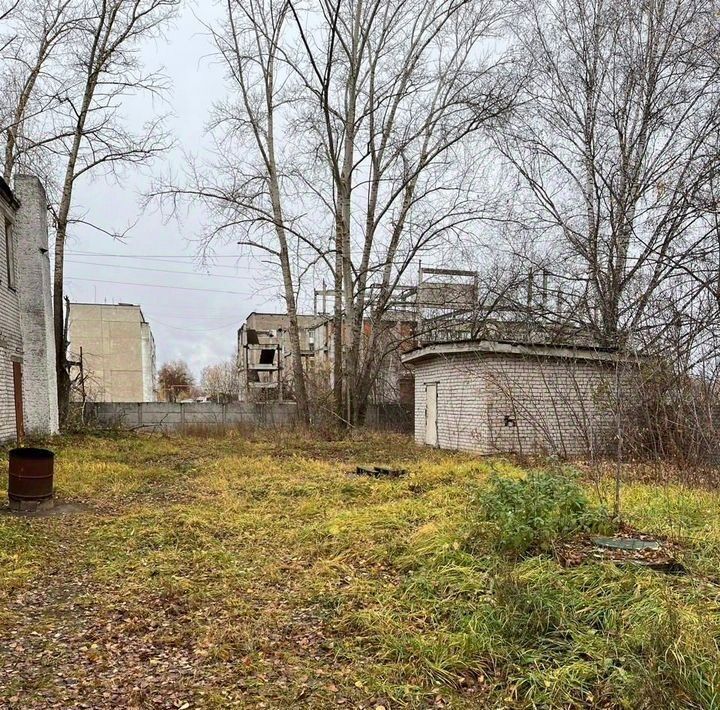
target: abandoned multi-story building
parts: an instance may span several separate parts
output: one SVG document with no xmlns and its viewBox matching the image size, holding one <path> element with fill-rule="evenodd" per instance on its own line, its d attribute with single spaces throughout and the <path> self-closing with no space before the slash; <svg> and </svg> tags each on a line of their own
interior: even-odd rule
<svg viewBox="0 0 720 710">
<path fill-rule="evenodd" d="M 238 332 L 237 350 L 240 397 L 241 401 L 281 400 L 293 398 L 293 357 L 289 334 L 289 319 L 287 314 L 254 313 L 250 314 Z M 376 350 L 386 349 L 380 371 L 375 378 L 371 398 L 372 403 L 400 402 L 412 397 L 412 376 L 400 359 L 400 353 L 412 346 L 413 321 L 398 314 L 390 314 L 383 322 L 383 336 L 377 340 Z M 320 314 L 298 316 L 301 357 L 310 388 L 330 391 L 333 386 L 335 353 L 334 348 L 334 322 L 331 316 Z M 401 338 L 408 344 L 401 348 L 394 342 Z M 371 326 L 368 320 L 365 326 L 366 335 Z"/>
<path fill-rule="evenodd" d="M 475 304 L 477 289 L 477 276 L 476 272 L 441 269 L 427 269 L 420 266 L 417 286 L 399 287 L 379 318 L 363 318 L 362 336 L 366 342 L 372 341 L 372 352 L 364 351 L 362 359 L 372 358 L 372 387 L 369 399 L 375 405 L 402 405 L 411 417 L 414 392 L 412 370 L 403 364 L 401 356 L 418 342 L 446 335 L 457 325 L 457 312 L 470 310 Z M 241 399 L 265 399 L 292 398 L 292 354 L 289 337 L 289 317 L 285 314 L 251 313 L 238 332 L 238 365 Z M 334 384 L 335 346 L 335 317 L 331 315 L 333 292 L 324 289 L 315 293 L 315 314 L 298 316 L 302 360 L 311 389 L 332 390 Z M 367 301 L 368 313 L 372 308 L 374 286 Z M 343 317 L 342 328 L 350 328 Z M 342 340 L 347 343 L 347 332 Z"/>
<path fill-rule="evenodd" d="M 293 365 L 289 331 L 290 323 L 288 314 L 259 313 L 253 311 L 238 331 L 237 340 L 237 358 L 239 381 L 239 397 L 241 401 L 292 398 Z M 322 319 L 315 315 L 298 315 L 300 346 L 303 365 L 306 369 L 311 368 L 315 355 L 314 328 Z"/>
<path fill-rule="evenodd" d="M 15 178 L 14 191 L 0 178 L 0 442 L 16 439 L 20 440 L 26 435 L 50 435 L 58 432 L 58 409 L 49 258 L 48 254 L 47 199 L 41 183 L 33 176 L 20 175 Z"/>
<path fill-rule="evenodd" d="M 111 304 L 71 303 L 69 311 L 68 338 L 69 342 L 69 359 L 73 364 L 78 375 L 79 385 L 73 390 L 73 399 L 101 402 L 155 402 L 158 396 L 155 343 L 150 325 L 146 320 L 140 306 L 132 304 Z"/>
<path fill-rule="evenodd" d="M 373 326 L 376 330 L 373 345 L 376 361 L 373 365 L 373 383 L 370 395 L 370 404 L 404 404 L 409 407 L 412 402 L 413 391 L 412 386 L 413 378 L 411 370 L 402 363 L 401 354 L 412 348 L 416 341 L 415 337 L 416 323 L 411 313 L 400 311 L 393 311 L 384 314 L 381 323 L 375 327 L 370 319 L 365 319 L 363 326 L 363 336 L 368 342 Z M 332 389 L 334 382 L 335 344 L 334 340 L 335 322 L 331 316 L 325 316 L 310 330 L 314 345 L 314 355 L 312 369 L 315 381 L 328 389 Z"/>
</svg>

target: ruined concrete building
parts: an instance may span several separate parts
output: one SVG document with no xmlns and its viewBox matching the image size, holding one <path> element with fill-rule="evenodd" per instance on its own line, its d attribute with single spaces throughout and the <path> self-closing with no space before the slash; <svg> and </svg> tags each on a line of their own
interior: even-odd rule
<svg viewBox="0 0 720 710">
<path fill-rule="evenodd" d="M 401 355 L 425 337 L 436 337 L 439 330 L 445 335 L 451 331 L 459 313 L 471 311 L 477 298 L 477 274 L 473 272 L 420 267 L 418 286 L 398 287 L 377 323 L 368 315 L 363 321 L 363 336 L 368 343 L 372 332 L 373 352 L 364 352 L 363 358 L 375 358 L 370 405 L 399 405 L 411 416 L 414 392 L 412 370 L 403 364 Z M 259 400 L 292 398 L 292 353 L 289 336 L 289 317 L 285 314 L 251 313 L 238 332 L 238 366 L 241 400 Z M 335 341 L 335 322 L 332 312 L 333 292 L 324 288 L 315 292 L 315 314 L 298 316 L 303 367 L 307 374 L 310 390 L 329 391 L 334 387 Z M 373 301 L 378 295 L 378 287 L 374 285 L 369 288 L 366 304 L 368 314 L 372 311 Z M 343 328 L 349 327 L 343 318 Z"/>
<path fill-rule="evenodd" d="M 79 385 L 73 391 L 74 401 L 85 399 L 98 402 L 155 402 L 158 398 L 155 343 L 150 325 L 146 320 L 140 306 L 132 304 L 108 304 L 70 303 L 68 336 L 69 342 L 69 358 L 78 374 Z"/>
<path fill-rule="evenodd" d="M 401 354 L 412 348 L 415 342 L 416 323 L 411 314 L 403 311 L 393 311 L 385 314 L 380 324 L 375 327 L 369 319 L 365 319 L 363 326 L 363 337 L 368 343 L 372 329 L 377 328 L 373 340 L 373 354 L 365 353 L 364 357 L 374 357 L 378 359 L 372 367 L 375 375 L 370 397 L 370 404 L 380 405 L 401 404 L 410 407 L 412 403 L 413 391 L 413 379 L 411 370 L 401 362 Z M 335 324 L 332 316 L 326 316 L 311 330 L 315 355 L 312 367 L 316 381 L 321 383 L 328 389 L 332 389 L 334 382 L 334 367 L 335 355 L 334 334 Z"/>
<path fill-rule="evenodd" d="M 13 190 L 0 178 L 0 442 L 21 438 L 25 435 L 42 436 L 58 433 L 58 412 L 49 257 L 48 252 L 47 199 L 42 185 L 34 176 L 16 176 Z"/>
<path fill-rule="evenodd" d="M 246 321 L 238 331 L 237 358 L 241 401 L 260 401 L 293 399 L 293 363 L 289 332 L 289 319 L 287 314 L 254 313 L 249 315 Z M 401 352 L 411 346 L 414 321 L 405 315 L 389 314 L 382 324 L 383 332 L 377 341 L 376 350 L 383 353 L 382 362 L 371 393 L 371 404 L 399 403 L 404 400 L 409 408 L 412 401 L 412 376 L 400 359 Z M 333 387 L 335 354 L 334 347 L 334 322 L 331 316 L 320 314 L 298 316 L 302 364 L 311 390 L 328 391 Z M 397 343 L 401 339 L 409 345 L 400 349 Z M 366 334 L 371 325 L 368 320 L 365 325 Z"/>
<path fill-rule="evenodd" d="M 259 313 L 253 311 L 238 331 L 237 342 L 237 359 L 240 397 L 240 401 L 258 401 L 292 399 L 293 364 L 289 330 L 290 323 L 287 314 Z M 314 328 L 321 319 L 314 315 L 299 315 L 298 319 L 301 355 L 305 369 L 311 367 L 315 355 Z"/>
</svg>

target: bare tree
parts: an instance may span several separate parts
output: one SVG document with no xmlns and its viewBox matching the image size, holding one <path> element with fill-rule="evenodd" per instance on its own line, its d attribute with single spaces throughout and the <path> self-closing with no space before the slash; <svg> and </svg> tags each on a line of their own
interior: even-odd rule
<svg viewBox="0 0 720 710">
<path fill-rule="evenodd" d="M 45 70 L 54 53 L 62 48 L 73 27 L 71 0 L 47 0 L 39 3 L 24 2 L 17 7 L 12 21 L 13 39 L 6 49 L 4 60 L 4 99 L 7 113 L 3 121 L 6 136 L 3 166 L 3 176 L 6 182 L 10 181 L 16 162 L 20 156 L 31 152 L 49 141 L 59 139 L 52 131 L 46 136 L 40 127 L 38 119 L 57 107 L 62 98 L 59 92 L 59 77 L 51 77 Z M 47 86 L 40 87 L 41 82 Z"/>
<path fill-rule="evenodd" d="M 286 0 L 276 2 L 225 0 L 225 19 L 217 26 L 208 27 L 224 66 L 230 89 L 228 98 L 216 106 L 210 128 L 218 136 L 215 159 L 206 171 L 193 167 L 186 188 L 163 184 L 156 193 L 175 200 L 182 198 L 201 200 L 215 218 L 215 225 L 206 238 L 206 247 L 216 238 L 240 238 L 239 243 L 277 265 L 281 277 L 283 297 L 288 315 L 294 391 L 300 418 L 307 424 L 310 419 L 307 391 L 302 361 L 297 314 L 299 272 L 293 261 L 293 241 L 299 239 L 312 243 L 298 229 L 294 207 L 287 197 L 295 191 L 289 184 L 287 162 L 294 146 L 287 142 L 285 107 L 286 85 L 290 78 L 287 64 L 283 62 L 281 44 L 286 42 L 288 7 Z"/>
<path fill-rule="evenodd" d="M 20 3 L 20 0 L 3 0 L 0 4 L 0 53 L 4 53 L 6 49 L 12 45 L 17 38 L 13 35 L 12 29 L 8 30 L 8 20 L 12 18 L 15 11 Z"/>
<path fill-rule="evenodd" d="M 290 317 L 295 392 L 302 417 L 307 421 L 309 410 L 297 328 L 297 305 L 305 277 L 329 273 L 334 289 L 334 383 L 336 417 L 343 421 L 361 421 L 379 362 L 374 351 L 385 314 L 392 308 L 394 294 L 415 258 L 434 243 L 462 238 L 482 213 L 479 207 L 481 132 L 508 111 L 513 95 L 487 44 L 504 16 L 494 0 L 391 0 L 325 0 L 306 10 L 287 0 L 272 2 L 227 0 L 224 23 L 209 28 L 225 66 L 232 94 L 216 108 L 211 127 L 217 140 L 217 157 L 210 166 L 193 170 L 186 188 L 165 186 L 161 194 L 203 199 L 217 218 L 206 239 L 237 237 L 241 245 L 271 258 L 279 266 L 285 303 Z"/>
<path fill-rule="evenodd" d="M 310 154 L 323 158 L 301 166 L 307 192 L 315 196 L 334 236 L 334 253 L 336 386 L 335 395 L 337 414 L 352 423 L 361 422 L 379 363 L 375 350 L 387 329 L 381 324 L 392 308 L 394 294 L 417 256 L 440 242 L 448 243 L 466 237 L 469 226 L 484 215 L 478 207 L 482 173 L 478 157 L 482 152 L 482 132 L 507 114 L 513 100 L 514 88 L 500 61 L 487 46 L 506 16 L 504 4 L 469 0 L 431 2 L 366 0 L 353 3 L 322 1 L 324 24 L 319 32 L 315 20 L 291 6 L 304 51 L 295 65 L 310 101 L 298 124 L 306 133 Z M 345 382 L 344 402 L 336 383 L 342 375 Z"/>
<path fill-rule="evenodd" d="M 719 167 L 720 85 L 718 6 L 714 0 L 543 0 L 532 3 L 517 3 L 523 13 L 510 30 L 527 75 L 521 95 L 521 106 L 497 143 L 520 177 L 514 197 L 524 215 L 524 228 L 554 248 L 556 260 L 578 284 L 575 311 L 605 345 L 645 344 L 670 325 L 655 308 L 671 296 L 682 310 L 698 296 L 698 282 L 691 277 L 699 258 L 717 248 L 715 215 L 718 207 L 710 188 L 716 181 Z"/>
<path fill-rule="evenodd" d="M 181 360 L 175 360 L 163 364 L 158 373 L 158 384 L 167 402 L 175 402 L 184 397 L 191 395 L 195 387 L 195 380 L 187 364 Z"/>
<path fill-rule="evenodd" d="M 57 134 L 60 138 L 50 147 L 62 165 L 62 177 L 56 214 L 56 231 L 54 260 L 54 323 L 57 359 L 58 393 L 61 415 L 65 413 L 69 396 L 70 382 L 66 359 L 67 344 L 64 334 L 63 312 L 64 276 L 64 254 L 75 186 L 80 178 L 98 170 L 113 172 L 121 165 L 145 163 L 167 147 L 168 141 L 162 129 L 162 119 L 154 119 L 135 135 L 124 127 L 121 111 L 123 98 L 140 92 L 161 93 L 166 83 L 160 74 L 144 72 L 139 59 L 139 48 L 142 41 L 158 33 L 179 5 L 179 0 L 81 0 L 77 7 L 77 16 L 71 37 L 73 44 L 72 58 L 65 70 L 71 78 L 63 98 L 63 114 L 56 116 Z"/>
<path fill-rule="evenodd" d="M 201 374 L 201 386 L 205 395 L 217 402 L 237 401 L 239 397 L 239 382 L 237 366 L 233 360 L 218 363 L 205 367 Z"/>
</svg>

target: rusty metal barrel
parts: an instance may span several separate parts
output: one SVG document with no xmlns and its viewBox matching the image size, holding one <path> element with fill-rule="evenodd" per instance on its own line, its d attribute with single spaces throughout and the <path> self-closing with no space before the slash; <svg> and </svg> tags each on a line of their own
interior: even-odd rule
<svg viewBox="0 0 720 710">
<path fill-rule="evenodd" d="M 8 495 L 11 502 L 22 502 L 45 501 L 53 498 L 54 452 L 45 449 L 35 448 L 19 448 L 9 451 L 9 470 Z"/>
</svg>

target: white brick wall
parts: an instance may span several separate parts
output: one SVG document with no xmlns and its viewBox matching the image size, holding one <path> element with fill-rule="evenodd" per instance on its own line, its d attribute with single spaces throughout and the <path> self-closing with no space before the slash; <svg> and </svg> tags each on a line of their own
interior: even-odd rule
<svg viewBox="0 0 720 710">
<path fill-rule="evenodd" d="M 15 405 L 13 375 L 13 361 L 22 362 L 24 423 L 28 435 L 42 435 L 56 433 L 58 429 L 57 394 L 56 390 L 54 342 L 52 332 L 52 312 L 47 225 L 47 202 L 44 191 L 36 177 L 18 176 L 16 180 L 16 194 L 22 203 L 17 211 L 0 196 L 0 442 L 12 441 L 16 436 Z M 14 243 L 15 263 L 15 290 L 8 287 L 8 256 L 6 246 L 6 226 L 9 222 Z"/>
<path fill-rule="evenodd" d="M 567 457 L 584 455 L 597 450 L 607 442 L 608 429 L 613 419 L 608 400 L 608 388 L 612 383 L 614 370 L 612 363 L 585 360 L 579 361 L 542 358 L 505 357 L 494 355 L 486 358 L 485 377 L 487 395 L 489 446 L 491 450 L 524 454 L 540 452 Z M 514 426 L 505 426 L 505 416 L 513 418 Z"/>
<path fill-rule="evenodd" d="M 16 216 L 15 231 L 17 238 L 16 256 L 17 268 L 17 281 L 24 353 L 23 372 L 23 393 L 26 431 L 28 435 L 45 435 L 58 433 L 58 412 L 55 349 L 53 329 L 53 311 L 50 281 L 50 263 L 48 249 L 47 198 L 40 181 L 34 176 L 19 175 L 15 180 L 15 192 L 21 204 Z"/>
<path fill-rule="evenodd" d="M 437 391 L 438 443 L 441 448 L 485 452 L 487 448 L 487 403 L 484 393 L 484 382 L 476 370 L 478 362 L 476 357 L 468 355 L 459 355 L 446 358 L 436 357 L 415 367 L 415 436 L 418 443 L 425 443 L 426 384 L 437 383 Z"/>
<path fill-rule="evenodd" d="M 606 439 L 613 417 L 607 405 L 607 388 L 612 384 L 613 368 L 612 363 L 589 360 L 578 361 L 554 358 L 485 353 L 458 353 L 429 359 L 415 364 L 415 437 L 420 444 L 425 442 L 426 383 L 436 382 L 438 386 L 438 441 L 441 448 L 464 450 L 487 454 L 499 452 L 532 453 L 542 452 L 564 456 L 583 455 Z"/>
<path fill-rule="evenodd" d="M 20 325 L 19 303 L 17 293 L 8 287 L 6 237 L 6 224 L 14 222 L 14 212 L 0 196 L 0 442 L 4 442 L 15 438 L 16 432 L 12 363 L 13 359 L 22 359 L 23 352 Z"/>
</svg>

